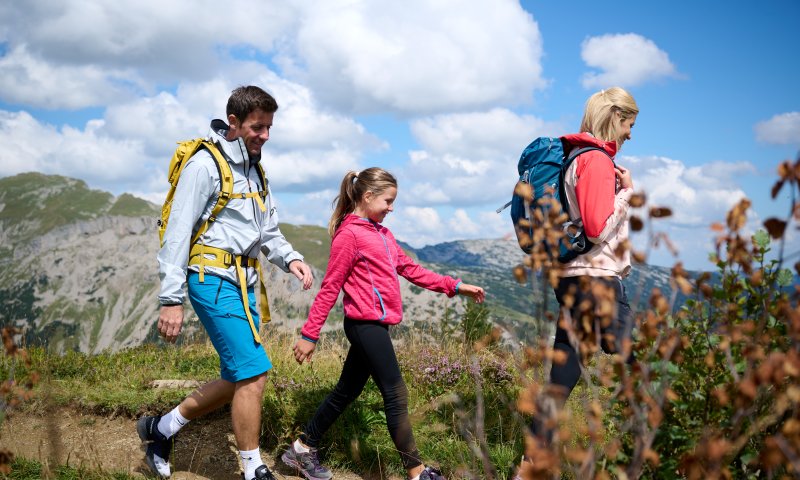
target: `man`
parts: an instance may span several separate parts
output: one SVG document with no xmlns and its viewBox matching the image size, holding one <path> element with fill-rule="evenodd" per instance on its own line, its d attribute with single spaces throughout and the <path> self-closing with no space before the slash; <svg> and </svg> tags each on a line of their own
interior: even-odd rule
<svg viewBox="0 0 800 480">
<path fill-rule="evenodd" d="M 266 178 L 261 178 L 258 163 L 278 106 L 273 97 L 255 85 L 234 89 L 227 103 L 227 122 L 213 119 L 208 139 L 215 144 L 230 167 L 233 179 L 233 193 L 225 207 L 207 223 L 221 190 L 220 174 L 216 162 L 208 150 L 202 149 L 188 160 L 179 179 L 158 258 L 161 282 L 158 331 L 169 343 L 174 343 L 181 330 L 184 314 L 184 284 L 188 284 L 189 299 L 220 357 L 220 378 L 202 386 L 164 416 L 142 417 L 136 425 L 142 441 L 149 442 L 146 455 L 147 464 L 161 477 L 170 477 L 169 456 L 175 434 L 189 421 L 214 410 L 230 402 L 233 430 L 242 460 L 245 480 L 273 480 L 273 475 L 262 462 L 258 446 L 261 423 L 261 406 L 267 371 L 272 367 L 258 336 L 259 316 L 255 306 L 255 286 L 258 281 L 258 252 L 263 252 L 269 261 L 298 278 L 306 289 L 310 288 L 313 278 L 310 269 L 282 235 Z"/>
</svg>

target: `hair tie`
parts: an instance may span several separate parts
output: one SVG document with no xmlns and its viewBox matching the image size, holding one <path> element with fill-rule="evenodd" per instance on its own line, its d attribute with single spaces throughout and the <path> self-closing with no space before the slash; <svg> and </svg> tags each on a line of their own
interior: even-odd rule
<svg viewBox="0 0 800 480">
<path fill-rule="evenodd" d="M 354 176 L 352 182 L 355 183 L 358 179 L 358 177 L 360 173 L 361 172 L 357 171 L 355 173 L 354 171 Z"/>
</svg>

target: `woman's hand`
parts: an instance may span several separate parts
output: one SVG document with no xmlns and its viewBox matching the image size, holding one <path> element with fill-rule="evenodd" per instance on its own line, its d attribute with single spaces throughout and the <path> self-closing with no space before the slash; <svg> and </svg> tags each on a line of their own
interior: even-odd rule
<svg viewBox="0 0 800 480">
<path fill-rule="evenodd" d="M 633 184 L 630 170 L 623 167 L 619 165 L 616 165 L 615 170 L 615 174 L 617 179 L 619 183 L 619 188 L 622 189 L 628 188 L 633 189 Z"/>
<path fill-rule="evenodd" d="M 300 364 L 307 360 L 310 363 L 314 351 L 316 346 L 314 342 L 300 338 L 297 342 L 293 348 L 294 355 L 297 362 Z"/>
<path fill-rule="evenodd" d="M 462 283 L 458 286 L 458 294 L 466 296 L 473 298 L 476 303 L 483 303 L 485 299 L 485 293 L 483 288 L 473 285 Z"/>
</svg>

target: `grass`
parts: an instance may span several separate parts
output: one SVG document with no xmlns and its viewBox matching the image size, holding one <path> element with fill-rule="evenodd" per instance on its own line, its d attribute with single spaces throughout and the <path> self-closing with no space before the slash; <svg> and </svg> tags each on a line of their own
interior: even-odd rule
<svg viewBox="0 0 800 480">
<path fill-rule="evenodd" d="M 513 370 L 501 366 L 509 359 L 496 352 L 484 351 L 474 357 L 480 370 L 472 373 L 463 344 L 455 340 L 439 348 L 414 335 L 404 334 L 398 341 L 398 356 L 410 392 L 409 407 L 419 450 L 424 458 L 450 472 L 480 469 L 480 464 L 460 432 L 474 432 L 475 386 L 479 378 L 487 407 L 486 430 L 493 464 L 509 468 L 522 450 L 522 423 L 512 416 L 517 388 Z M 113 353 L 105 352 L 93 355 L 71 352 L 58 356 L 39 348 L 29 348 L 30 368 L 15 364 L 6 356 L 0 357 L 0 376 L 7 379 L 13 371 L 17 381 L 22 382 L 33 371 L 39 372 L 41 379 L 35 388 L 34 400 L 24 407 L 35 412 L 54 406 L 67 407 L 94 414 L 126 416 L 132 419 L 146 413 L 161 413 L 171 408 L 188 394 L 190 390 L 158 390 L 148 387 L 151 381 L 159 379 L 211 380 L 218 376 L 218 356 L 209 344 L 183 346 L 145 345 Z M 297 365 L 290 353 L 296 336 L 285 334 L 266 335 L 265 346 L 273 362 L 264 398 L 262 448 L 274 453 L 293 439 L 337 381 L 347 345 L 342 335 L 333 332 L 322 339 L 312 365 Z M 329 466 L 352 471 L 402 475 L 403 470 L 385 425 L 382 397 L 374 383 L 370 381 L 359 399 L 351 405 L 326 435 L 322 455 Z M 19 463 L 22 470 L 35 469 L 32 463 Z"/>
<path fill-rule="evenodd" d="M 55 480 L 126 480 L 138 478 L 125 472 L 101 472 L 95 471 L 63 465 L 60 465 L 49 471 L 44 465 L 39 462 L 16 457 L 11 464 L 11 472 L 8 474 L 0 474 L 0 479 L 17 480 L 38 480 L 44 478 Z"/>
</svg>

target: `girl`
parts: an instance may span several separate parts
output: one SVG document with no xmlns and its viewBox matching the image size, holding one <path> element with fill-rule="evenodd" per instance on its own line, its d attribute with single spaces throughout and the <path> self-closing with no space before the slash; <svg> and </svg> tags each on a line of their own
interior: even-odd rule
<svg viewBox="0 0 800 480">
<path fill-rule="evenodd" d="M 443 478 L 437 469 L 423 465 L 415 444 L 408 413 L 408 392 L 402 377 L 390 336 L 389 327 L 402 321 L 402 305 L 398 274 L 420 287 L 452 296 L 465 294 L 481 304 L 485 297 L 483 288 L 463 283 L 459 280 L 436 274 L 418 265 L 404 253 L 389 230 L 380 224 L 392 210 L 397 193 L 397 180 L 387 171 L 374 167 L 360 172 L 348 172 L 343 179 L 329 226 L 332 242 L 328 267 L 319 292 L 293 351 L 298 364 L 311 359 L 322 327 L 341 290 L 344 291 L 344 330 L 350 346 L 338 384 L 318 408 L 301 435 L 282 456 L 283 462 L 299 471 L 309 480 L 326 480 L 332 477 L 331 471 L 319 464 L 316 450 L 323 435 L 348 405 L 358 397 L 371 375 L 382 394 L 388 429 L 410 479 L 434 480 Z"/>
</svg>

